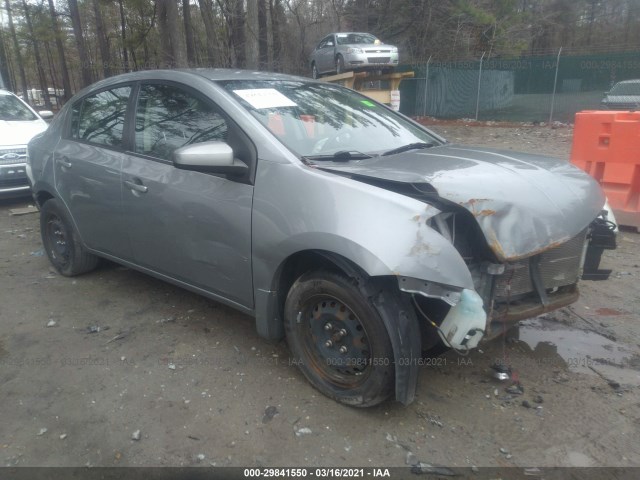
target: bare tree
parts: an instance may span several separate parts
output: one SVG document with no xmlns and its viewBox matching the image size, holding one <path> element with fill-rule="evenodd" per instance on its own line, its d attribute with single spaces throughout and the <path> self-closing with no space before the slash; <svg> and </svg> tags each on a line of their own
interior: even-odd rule
<svg viewBox="0 0 640 480">
<path fill-rule="evenodd" d="M 54 33 L 57 52 L 61 70 L 62 80 L 64 93 L 63 98 L 66 102 L 71 96 L 72 92 L 70 79 L 66 59 L 63 42 L 62 41 L 61 34 L 59 26 L 57 13 L 54 4 L 53 0 L 48 0 L 49 10 L 51 16 L 52 28 Z"/>
<path fill-rule="evenodd" d="M 21 52 L 13 20 L 12 8 L 9 0 L 5 0 L 5 6 L 7 13 L 9 26 L 17 62 L 20 80 L 20 86 L 23 98 L 27 103 L 29 101 L 28 97 L 26 76 Z"/>
<path fill-rule="evenodd" d="M 130 67 L 129 66 L 129 59 L 127 43 L 126 22 L 125 12 L 124 11 L 123 0 L 118 0 L 119 12 L 120 17 L 121 37 L 122 45 L 123 67 L 124 72 L 128 72 Z"/>
<path fill-rule="evenodd" d="M 195 49 L 195 45 L 193 27 L 191 13 L 190 0 L 182 0 L 183 11 L 183 19 L 185 35 L 186 44 L 186 48 L 187 62 L 189 66 L 196 66 Z"/>
<path fill-rule="evenodd" d="M 187 65 L 185 48 L 182 39 L 179 28 L 178 6 L 175 0 L 156 0 L 160 38 L 162 49 L 162 57 L 164 66 L 169 67 L 186 67 Z"/>
<path fill-rule="evenodd" d="M 77 2 L 77 0 L 68 0 L 69 11 L 72 23 L 76 45 L 77 45 L 83 87 L 89 85 L 93 82 L 93 78 L 91 70 L 91 62 L 87 50 L 82 29 L 82 24 Z"/>
<path fill-rule="evenodd" d="M 100 53 L 102 61 L 102 69 L 104 77 L 106 78 L 111 76 L 111 58 L 108 38 L 106 34 L 105 26 L 100 7 L 100 0 L 93 0 L 94 13 L 95 17 L 96 31 Z"/>
<path fill-rule="evenodd" d="M 46 77 L 44 71 L 38 42 L 34 34 L 29 7 L 26 0 L 22 0 L 27 29 L 31 39 L 36 65 L 36 69 L 45 104 L 48 109 L 52 109 L 52 105 L 50 99 Z"/>
</svg>

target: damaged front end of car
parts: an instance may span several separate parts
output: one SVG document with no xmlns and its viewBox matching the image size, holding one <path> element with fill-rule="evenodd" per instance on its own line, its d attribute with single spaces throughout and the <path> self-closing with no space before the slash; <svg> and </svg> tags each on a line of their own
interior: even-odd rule
<svg viewBox="0 0 640 480">
<path fill-rule="evenodd" d="M 359 181 L 410 196 L 440 211 L 424 220 L 428 229 L 437 233 L 453 246 L 468 268 L 473 288 L 443 284 L 430 278 L 403 275 L 403 268 L 398 268 L 398 288 L 410 296 L 422 329 L 422 350 L 427 351 L 442 342 L 448 347 L 465 351 L 477 346 L 480 340 L 495 338 L 518 321 L 571 305 L 579 296 L 578 283 L 580 279 L 606 279 L 609 272 L 598 268 L 603 249 L 615 248 L 615 226 L 606 219 L 605 198 L 598 184 L 566 162 L 536 155 L 445 145 L 427 151 L 400 155 L 395 158 L 368 161 L 366 167 L 349 165 L 340 169 L 340 173 Z M 424 236 L 419 232 L 416 244 L 408 256 L 420 265 L 433 263 L 434 249 L 418 240 Z M 447 271 L 447 259 L 439 257 L 437 271 Z"/>
</svg>

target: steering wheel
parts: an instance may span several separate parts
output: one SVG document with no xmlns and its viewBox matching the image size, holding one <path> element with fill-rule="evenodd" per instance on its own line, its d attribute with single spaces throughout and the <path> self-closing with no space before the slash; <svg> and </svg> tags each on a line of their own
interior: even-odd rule
<svg viewBox="0 0 640 480">
<path fill-rule="evenodd" d="M 320 140 L 316 143 L 313 149 L 313 154 L 318 154 L 323 151 L 343 150 L 349 146 L 354 136 L 351 131 L 344 129 L 330 136 Z"/>
</svg>

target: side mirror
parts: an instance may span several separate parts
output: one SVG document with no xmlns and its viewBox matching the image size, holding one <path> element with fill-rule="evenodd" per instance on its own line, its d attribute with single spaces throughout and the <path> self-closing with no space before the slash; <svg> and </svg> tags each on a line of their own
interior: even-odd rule
<svg viewBox="0 0 640 480">
<path fill-rule="evenodd" d="M 39 116 L 43 119 L 46 120 L 52 119 L 54 117 L 54 113 L 52 111 L 48 110 L 43 110 L 38 112 Z"/>
<path fill-rule="evenodd" d="M 174 151 L 173 156 L 173 163 L 176 168 L 207 173 L 214 173 L 236 175 L 241 175 L 247 172 L 248 166 L 243 162 L 234 158 L 233 150 L 229 145 L 224 142 L 212 141 L 184 146 Z"/>
</svg>

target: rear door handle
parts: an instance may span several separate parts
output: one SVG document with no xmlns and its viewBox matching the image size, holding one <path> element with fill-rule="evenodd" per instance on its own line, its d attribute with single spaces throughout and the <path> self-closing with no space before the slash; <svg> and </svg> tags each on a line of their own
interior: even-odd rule
<svg viewBox="0 0 640 480">
<path fill-rule="evenodd" d="M 148 191 L 148 187 L 144 185 L 127 180 L 125 180 L 124 183 L 127 187 L 136 192 L 142 193 L 146 193 Z"/>
<path fill-rule="evenodd" d="M 72 163 L 67 160 L 69 159 L 65 156 L 60 156 L 58 157 L 57 158 L 57 162 L 61 165 L 66 168 L 70 168 L 72 167 Z"/>
</svg>

